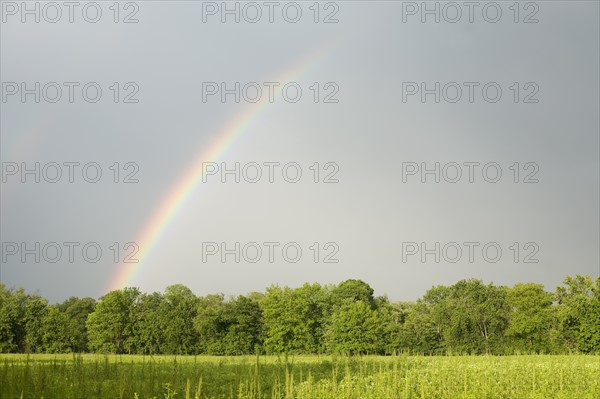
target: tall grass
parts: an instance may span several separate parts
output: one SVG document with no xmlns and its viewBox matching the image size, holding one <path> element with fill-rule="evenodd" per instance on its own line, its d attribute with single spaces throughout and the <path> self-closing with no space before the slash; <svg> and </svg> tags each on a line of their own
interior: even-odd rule
<svg viewBox="0 0 600 399">
<path fill-rule="evenodd" d="M 117 356 L 83 355 L 0 355 L 0 398 L 60 398 L 203 399 L 231 398 L 246 399 L 314 399 L 373 398 L 414 399 L 419 398 L 478 399 L 493 398 L 538 399 L 556 398 L 597 399 L 600 395 L 600 356 L 567 355 L 563 356 L 461 356 L 429 357 L 404 355 L 385 357 L 334 357 L 300 356 L 287 358 L 256 356 L 232 357 Z"/>
</svg>

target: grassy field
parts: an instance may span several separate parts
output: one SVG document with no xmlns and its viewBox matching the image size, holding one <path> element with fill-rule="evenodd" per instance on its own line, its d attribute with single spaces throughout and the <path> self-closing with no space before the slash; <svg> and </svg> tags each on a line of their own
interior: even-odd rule
<svg viewBox="0 0 600 399">
<path fill-rule="evenodd" d="M 437 357 L 405 356 L 348 358 L 344 357 L 319 356 L 271 357 L 199 357 L 92 355 L 0 355 L 0 398 L 62 398 L 137 398 L 141 399 L 196 398 L 266 398 L 307 399 L 428 398 L 466 399 L 541 398 L 596 399 L 600 397 L 600 356 L 459 356 Z"/>
</svg>

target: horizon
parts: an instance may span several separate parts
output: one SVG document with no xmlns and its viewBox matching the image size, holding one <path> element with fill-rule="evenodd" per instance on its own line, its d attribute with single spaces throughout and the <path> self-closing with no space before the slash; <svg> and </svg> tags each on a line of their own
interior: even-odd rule
<svg viewBox="0 0 600 399">
<path fill-rule="evenodd" d="M 463 281 L 480 281 L 485 285 L 491 285 L 497 288 L 512 288 L 516 285 L 521 284 L 539 284 L 543 286 L 545 292 L 552 294 L 556 293 L 557 289 L 565 286 L 564 281 L 570 277 L 576 278 L 580 276 L 584 278 L 589 277 L 594 283 L 600 276 L 582 275 L 576 275 L 566 275 L 561 284 L 551 289 L 540 283 L 528 281 L 521 281 L 517 282 L 511 286 L 505 285 L 497 285 L 492 281 L 487 281 L 475 278 L 465 278 L 448 285 L 438 285 L 432 286 L 421 294 L 422 295 L 413 300 L 394 300 L 390 298 L 389 293 L 378 293 L 375 289 L 373 294 L 375 298 L 386 298 L 391 303 L 415 303 L 422 299 L 425 294 L 430 290 L 437 287 L 450 287 Z M 352 279 L 350 278 L 345 280 L 334 283 L 321 283 L 316 281 L 310 282 L 305 282 L 295 286 L 280 285 L 275 283 L 265 286 L 262 291 L 252 291 L 244 293 L 229 294 L 222 292 L 215 292 L 199 294 L 190 289 L 197 298 L 201 298 L 213 295 L 222 295 L 226 301 L 234 299 L 242 296 L 247 297 L 253 294 L 264 294 L 269 288 L 273 287 L 297 289 L 307 285 L 313 285 L 317 284 L 326 289 L 331 289 L 336 287 L 345 282 L 352 281 L 358 281 L 363 282 L 370 286 L 369 282 L 358 279 Z M 150 295 L 156 293 L 163 295 L 169 287 L 178 286 L 182 286 L 189 289 L 184 283 L 176 283 L 166 287 L 160 291 L 145 291 L 138 287 L 124 287 L 110 291 L 99 297 L 93 297 L 87 296 L 77 297 L 71 296 L 59 302 L 48 302 L 48 305 L 58 305 L 73 298 L 83 299 L 90 298 L 97 302 L 101 302 L 102 298 L 111 292 L 120 291 L 127 289 L 138 289 L 142 295 Z M 38 295 L 47 300 L 39 291 L 29 292 L 25 290 L 26 295 Z M 24 289 L 23 287 L 5 286 L 6 289 L 15 291 L 20 289 Z M 1 281 L 0 284 L 5 284 Z"/>
</svg>

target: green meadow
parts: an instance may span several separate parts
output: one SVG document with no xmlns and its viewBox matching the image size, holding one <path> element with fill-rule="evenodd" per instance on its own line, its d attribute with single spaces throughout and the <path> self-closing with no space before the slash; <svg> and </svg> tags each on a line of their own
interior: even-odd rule
<svg viewBox="0 0 600 399">
<path fill-rule="evenodd" d="M 313 355 L 291 356 L 151 356 L 129 355 L 37 355 L 9 354 L 0 356 L 0 398 L 30 398 L 74 398 L 133 398 L 145 399 L 192 398 L 196 399 L 237 398 L 242 399 L 273 398 L 298 399 L 383 398 L 398 399 L 407 398 L 490 399 L 513 398 L 517 399 L 540 398 L 597 399 L 600 395 L 600 355 L 448 356 L 319 356 Z"/>
</svg>

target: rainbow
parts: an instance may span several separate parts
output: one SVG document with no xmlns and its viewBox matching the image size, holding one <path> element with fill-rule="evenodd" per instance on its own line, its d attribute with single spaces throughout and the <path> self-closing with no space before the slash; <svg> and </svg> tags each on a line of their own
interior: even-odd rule
<svg viewBox="0 0 600 399">
<path fill-rule="evenodd" d="M 160 240 L 176 215 L 181 211 L 187 200 L 194 192 L 203 180 L 203 164 L 207 162 L 218 162 L 232 145 L 268 108 L 269 103 L 267 95 L 260 100 L 241 112 L 217 134 L 215 139 L 205 151 L 201 151 L 197 157 L 183 175 L 172 188 L 139 234 L 136 242 L 139 246 L 139 250 L 136 256 L 138 263 L 121 263 L 116 274 L 109 283 L 108 292 L 130 286 L 143 269 L 144 262 Z M 298 78 L 322 59 L 329 45 L 323 45 L 284 72 L 276 81 L 281 82 L 288 82 Z"/>
</svg>

